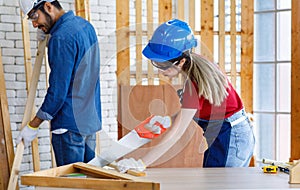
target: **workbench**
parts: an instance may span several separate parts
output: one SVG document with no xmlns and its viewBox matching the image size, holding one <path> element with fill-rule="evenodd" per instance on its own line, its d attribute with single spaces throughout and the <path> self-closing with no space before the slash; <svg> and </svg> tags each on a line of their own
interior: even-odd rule
<svg viewBox="0 0 300 190">
<path fill-rule="evenodd" d="M 63 173 L 74 172 L 73 167 L 80 168 L 87 171 L 99 173 L 106 173 L 110 175 L 122 177 L 122 174 L 114 174 L 109 171 L 104 171 L 100 168 L 85 165 L 85 164 L 80 163 L 61 167 L 60 167 L 27 175 L 21 177 L 21 181 L 28 185 L 34 185 L 36 190 L 62 190 L 78 188 L 79 189 L 101 189 L 105 187 L 105 185 L 111 189 L 139 189 L 146 189 L 148 182 L 152 181 L 154 189 L 167 190 L 195 190 L 228 189 L 278 189 L 282 190 L 287 189 L 300 189 L 300 184 L 289 184 L 289 175 L 285 173 L 281 172 L 270 174 L 263 173 L 262 169 L 258 167 L 234 168 L 146 168 L 146 177 L 128 177 L 128 178 L 140 183 L 132 183 L 132 185 L 141 185 L 140 187 L 130 188 L 131 183 L 129 180 L 126 186 L 118 186 L 119 180 L 114 181 L 112 180 L 109 181 L 96 179 L 92 182 L 93 178 L 81 179 L 77 178 L 77 179 L 54 177 Z M 66 185 L 68 179 L 69 181 Z"/>
<path fill-rule="evenodd" d="M 285 173 L 281 172 L 274 174 L 269 174 L 263 173 L 262 169 L 258 167 L 249 167 L 245 168 L 150 168 L 146 170 L 147 176 L 142 178 L 160 183 L 160 190 L 182 190 L 223 189 L 300 189 L 300 184 L 289 184 L 289 175 Z"/>
</svg>

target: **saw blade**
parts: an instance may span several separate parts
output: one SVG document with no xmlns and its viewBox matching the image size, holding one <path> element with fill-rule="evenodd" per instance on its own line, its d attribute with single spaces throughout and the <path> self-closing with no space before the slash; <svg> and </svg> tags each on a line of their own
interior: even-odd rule
<svg viewBox="0 0 300 190">
<path fill-rule="evenodd" d="M 87 164 L 89 164 L 102 167 L 107 165 L 120 158 L 137 149 L 138 148 L 151 141 L 151 139 L 143 138 L 140 137 L 135 130 L 132 130 L 118 141 L 113 143 L 109 148 L 98 155 Z"/>
</svg>

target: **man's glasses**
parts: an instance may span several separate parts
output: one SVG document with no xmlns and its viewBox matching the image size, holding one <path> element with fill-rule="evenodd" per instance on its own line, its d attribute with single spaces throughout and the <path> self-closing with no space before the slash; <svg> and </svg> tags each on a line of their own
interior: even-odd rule
<svg viewBox="0 0 300 190">
<path fill-rule="evenodd" d="M 37 10 L 41 9 L 44 5 L 44 3 L 39 4 L 35 9 L 34 7 L 34 10 L 30 13 L 28 15 L 28 20 L 33 21 L 37 21 L 39 17 L 39 13 L 38 15 Z"/>
<path fill-rule="evenodd" d="M 39 13 L 38 15 L 37 10 L 34 11 L 30 14 L 28 16 L 28 20 L 33 21 L 37 21 L 39 17 Z"/>
<path fill-rule="evenodd" d="M 179 62 L 179 60 L 178 60 L 174 62 L 169 61 L 161 62 L 156 62 L 151 60 L 152 65 L 157 68 L 161 70 L 166 70 L 168 69 Z"/>
</svg>

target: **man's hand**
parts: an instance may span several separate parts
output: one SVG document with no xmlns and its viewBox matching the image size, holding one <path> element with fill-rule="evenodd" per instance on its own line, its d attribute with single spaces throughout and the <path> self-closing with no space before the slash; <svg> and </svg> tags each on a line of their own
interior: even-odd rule
<svg viewBox="0 0 300 190">
<path fill-rule="evenodd" d="M 128 170 L 135 170 L 141 172 L 145 170 L 146 168 L 145 164 L 143 163 L 141 159 L 137 160 L 137 162 L 134 158 L 130 158 L 128 159 L 123 159 L 117 162 L 117 168 L 121 173 L 125 173 Z"/>
<path fill-rule="evenodd" d="M 38 128 L 35 128 L 31 127 L 28 123 L 20 132 L 16 140 L 16 143 L 19 144 L 22 140 L 23 138 L 24 146 L 27 147 L 28 147 L 31 142 L 31 141 L 35 139 L 38 133 Z"/>
<path fill-rule="evenodd" d="M 159 124 L 163 126 L 166 129 L 170 127 L 171 125 L 171 118 L 168 116 L 155 116 L 153 117 L 152 117 L 149 123 L 145 125 L 145 128 L 152 132 L 154 134 L 161 134 L 161 126 L 160 128 Z"/>
</svg>

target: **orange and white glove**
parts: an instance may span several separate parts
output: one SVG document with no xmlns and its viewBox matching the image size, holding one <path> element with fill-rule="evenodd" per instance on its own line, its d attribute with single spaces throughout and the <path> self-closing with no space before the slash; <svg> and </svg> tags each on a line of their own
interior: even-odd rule
<svg viewBox="0 0 300 190">
<path fill-rule="evenodd" d="M 153 133 L 154 134 L 161 134 L 162 132 L 162 127 L 161 129 L 160 125 L 164 128 L 166 129 L 170 127 L 171 125 L 171 118 L 168 116 L 153 116 L 149 122 L 149 124 L 146 124 L 145 127 L 147 129 Z"/>
<path fill-rule="evenodd" d="M 24 145 L 24 147 L 28 147 L 31 142 L 35 139 L 38 133 L 38 128 L 31 127 L 28 123 L 20 132 L 16 140 L 16 144 L 19 144 L 23 139 Z"/>
<path fill-rule="evenodd" d="M 134 159 L 134 158 L 131 158 L 127 159 L 123 159 L 117 162 L 117 169 L 121 172 L 119 173 L 124 173 L 128 171 L 129 170 L 135 170 L 141 172 L 145 170 L 146 168 L 146 166 L 141 159 L 137 160 Z"/>
</svg>

